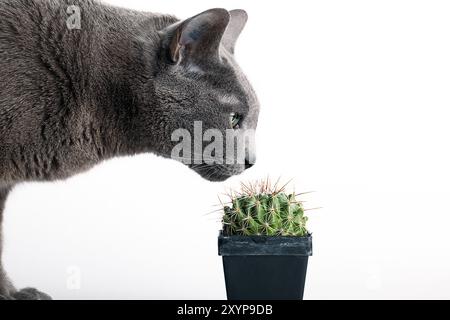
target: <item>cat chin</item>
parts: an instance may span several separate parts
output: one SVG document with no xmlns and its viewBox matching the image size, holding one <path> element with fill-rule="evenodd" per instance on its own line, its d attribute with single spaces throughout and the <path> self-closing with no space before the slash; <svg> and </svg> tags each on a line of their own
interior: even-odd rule
<svg viewBox="0 0 450 320">
<path fill-rule="evenodd" d="M 221 182 L 225 181 L 231 177 L 232 176 L 218 176 L 214 177 L 207 177 L 209 178 L 202 177 L 205 179 L 211 182 Z"/>
<path fill-rule="evenodd" d="M 220 172 L 210 171 L 205 171 L 207 172 L 200 170 L 201 171 L 193 170 L 195 171 L 204 179 L 208 181 L 215 182 L 221 182 L 225 181 L 231 177 L 234 175 L 232 174 L 228 174 L 218 171 Z"/>
<path fill-rule="evenodd" d="M 204 179 L 208 181 L 215 182 L 221 182 L 225 181 L 231 177 L 233 176 L 231 175 L 226 175 L 218 173 L 213 173 L 215 174 L 204 175 L 200 174 L 200 176 Z"/>
<path fill-rule="evenodd" d="M 234 168 L 229 169 L 223 166 L 219 165 L 211 165 L 204 163 L 200 164 L 187 165 L 188 167 L 199 175 L 204 179 L 208 181 L 215 182 L 222 182 L 228 179 L 233 176 L 242 173 Z"/>
</svg>

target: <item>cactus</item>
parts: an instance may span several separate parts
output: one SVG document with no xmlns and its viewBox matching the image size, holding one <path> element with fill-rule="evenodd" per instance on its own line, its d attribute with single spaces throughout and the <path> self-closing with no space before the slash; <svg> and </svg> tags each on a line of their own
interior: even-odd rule
<svg viewBox="0 0 450 320">
<path fill-rule="evenodd" d="M 252 235 L 271 236 L 293 236 L 300 237 L 307 236 L 308 232 L 306 228 L 306 223 L 308 219 L 304 214 L 304 210 L 302 202 L 297 200 L 295 193 L 285 193 L 285 186 L 278 188 L 277 183 L 272 187 L 269 181 L 265 180 L 254 183 L 242 184 L 240 192 L 233 192 L 228 195 L 230 199 L 227 206 L 224 206 L 223 219 L 223 232 L 224 236 L 241 235 L 248 236 Z"/>
</svg>

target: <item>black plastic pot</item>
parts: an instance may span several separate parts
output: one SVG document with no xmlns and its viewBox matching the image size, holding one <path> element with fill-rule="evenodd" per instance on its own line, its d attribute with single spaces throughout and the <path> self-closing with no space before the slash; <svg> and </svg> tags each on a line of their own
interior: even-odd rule
<svg viewBox="0 0 450 320">
<path fill-rule="evenodd" d="M 219 238 L 219 253 L 223 258 L 223 263 L 227 294 L 228 300 L 303 300 L 303 295 L 308 261 L 308 257 L 312 255 L 312 236 L 302 237 L 279 237 L 257 236 L 224 236 L 220 233 Z"/>
</svg>

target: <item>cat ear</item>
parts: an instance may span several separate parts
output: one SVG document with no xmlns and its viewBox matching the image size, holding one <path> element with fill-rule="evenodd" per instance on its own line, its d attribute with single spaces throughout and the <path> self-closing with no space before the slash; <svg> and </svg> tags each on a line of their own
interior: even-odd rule
<svg viewBox="0 0 450 320">
<path fill-rule="evenodd" d="M 229 52 L 234 53 L 234 49 L 238 38 L 246 24 L 248 17 L 246 11 L 238 9 L 229 12 L 230 16 L 230 21 L 226 30 L 223 37 L 222 42 L 225 47 Z"/>
<path fill-rule="evenodd" d="M 218 8 L 208 10 L 182 22 L 177 24 L 172 34 L 169 50 L 170 56 L 173 62 L 179 62 L 183 59 L 201 60 L 214 55 L 218 55 L 220 43 L 230 19 L 230 15 L 227 10 Z"/>
</svg>

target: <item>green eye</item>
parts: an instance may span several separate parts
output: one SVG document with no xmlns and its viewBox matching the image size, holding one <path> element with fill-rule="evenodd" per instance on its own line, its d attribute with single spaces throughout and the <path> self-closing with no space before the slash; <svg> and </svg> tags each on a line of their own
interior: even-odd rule
<svg viewBox="0 0 450 320">
<path fill-rule="evenodd" d="M 239 128 L 239 124 L 241 120 L 241 116 L 239 114 L 235 113 L 231 113 L 230 116 L 230 124 L 233 129 L 237 129 Z"/>
</svg>

